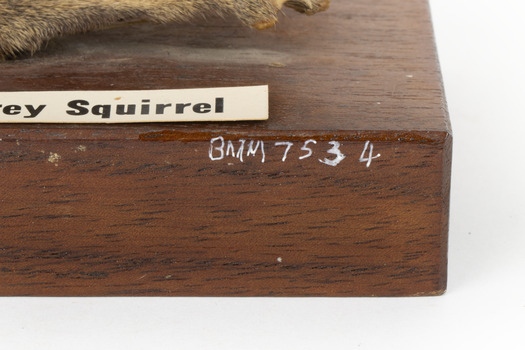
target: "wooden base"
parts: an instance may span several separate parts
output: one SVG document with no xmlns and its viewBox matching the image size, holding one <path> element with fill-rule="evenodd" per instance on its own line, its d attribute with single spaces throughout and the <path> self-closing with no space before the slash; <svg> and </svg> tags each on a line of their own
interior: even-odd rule
<svg viewBox="0 0 525 350">
<path fill-rule="evenodd" d="M 451 153 L 451 136 L 426 0 L 334 1 L 331 10 L 309 18 L 290 13 L 273 29 L 260 33 L 222 20 L 201 25 L 137 25 L 60 39 L 34 57 L 1 63 L 0 88 L 5 91 L 165 89 L 257 85 L 270 85 L 270 120 L 259 122 L 116 125 L 0 124 L 1 221 L 0 250 L 0 295 L 51 295 L 298 296 L 396 296 L 441 294 L 446 288 L 448 209 Z"/>
</svg>

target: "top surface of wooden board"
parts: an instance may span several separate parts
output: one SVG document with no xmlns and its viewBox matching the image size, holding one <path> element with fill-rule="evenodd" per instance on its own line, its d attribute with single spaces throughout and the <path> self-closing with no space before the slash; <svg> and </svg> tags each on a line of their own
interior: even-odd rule
<svg viewBox="0 0 525 350">
<path fill-rule="evenodd" d="M 112 126 L 113 130 L 124 128 L 139 131 L 167 128 L 182 128 L 186 130 L 231 130 L 255 132 L 289 131 L 293 132 L 322 130 L 334 133 L 339 131 L 404 132 L 429 132 L 448 133 L 450 129 L 436 54 L 427 0 L 333 0 L 331 8 L 326 12 L 308 18 L 286 10 L 276 27 L 265 32 L 246 28 L 231 20 L 216 19 L 205 23 L 160 25 L 140 24 L 62 38 L 51 42 L 44 50 L 31 57 L 0 63 L 0 91 L 169 89 L 258 85 L 270 85 L 270 119 L 264 122 L 159 124 Z M 79 126 L 45 125 L 49 129 L 67 129 Z M 0 128 L 7 129 L 23 128 L 19 125 L 3 124 Z M 25 129 L 42 128 L 42 124 L 24 125 Z M 109 128 L 90 125 L 81 128 Z"/>
</svg>

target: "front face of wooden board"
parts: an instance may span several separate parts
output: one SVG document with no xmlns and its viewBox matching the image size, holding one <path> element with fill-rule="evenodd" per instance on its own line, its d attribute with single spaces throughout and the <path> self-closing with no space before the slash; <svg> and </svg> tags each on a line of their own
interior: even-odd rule
<svg viewBox="0 0 525 350">
<path fill-rule="evenodd" d="M 52 42 L 47 50 L 25 60 L 1 62 L 0 89 L 4 91 L 123 90 L 176 89 L 269 85 L 269 120 L 251 122 L 118 125 L 0 124 L 0 295 L 86 295 L 239 296 L 389 296 L 436 295 L 445 291 L 451 140 L 425 0 L 335 1 L 328 12 L 309 18 L 283 18 L 276 30 L 259 33 L 234 25 L 219 25 L 120 28 Z"/>
<path fill-rule="evenodd" d="M 51 144 L 44 139 L 2 141 L 2 217 L 0 294 L 9 295 L 271 295 L 287 296 L 404 295 L 431 294 L 444 289 L 446 247 L 442 230 L 444 224 L 443 143 L 370 142 L 333 138 L 331 142 L 313 136 L 299 139 L 261 137 L 240 139 L 225 135 L 209 134 L 206 142 L 196 141 L 203 135 L 185 135 L 185 141 L 176 141 L 181 135 L 148 133 L 128 141 L 80 142 L 71 138 Z"/>
</svg>

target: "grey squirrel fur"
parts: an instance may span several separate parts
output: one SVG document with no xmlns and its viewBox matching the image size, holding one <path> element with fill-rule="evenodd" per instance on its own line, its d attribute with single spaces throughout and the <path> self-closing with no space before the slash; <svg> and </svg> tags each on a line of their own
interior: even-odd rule
<svg viewBox="0 0 525 350">
<path fill-rule="evenodd" d="M 277 16 L 282 6 L 290 7 L 300 12 L 311 15 L 328 8 L 330 0 L 0 0 L 0 60 L 15 57 L 23 53 L 33 53 L 40 49 L 46 42 L 58 36 L 85 32 L 89 30 L 101 29 L 123 21 L 145 20 L 158 23 L 177 22 L 187 22 L 196 17 L 214 14 L 224 15 L 233 13 L 243 24 L 259 29 L 271 28 L 277 21 Z"/>
</svg>

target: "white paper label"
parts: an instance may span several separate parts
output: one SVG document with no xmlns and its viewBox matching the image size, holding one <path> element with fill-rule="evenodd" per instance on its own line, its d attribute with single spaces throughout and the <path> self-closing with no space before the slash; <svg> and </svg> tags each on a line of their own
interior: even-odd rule
<svg viewBox="0 0 525 350">
<path fill-rule="evenodd" d="M 263 120 L 268 119 L 268 86 L 165 90 L 94 91 L 55 91 L 33 92 L 0 92 L 0 123 L 128 123 L 218 121 Z"/>
</svg>

